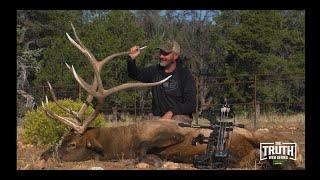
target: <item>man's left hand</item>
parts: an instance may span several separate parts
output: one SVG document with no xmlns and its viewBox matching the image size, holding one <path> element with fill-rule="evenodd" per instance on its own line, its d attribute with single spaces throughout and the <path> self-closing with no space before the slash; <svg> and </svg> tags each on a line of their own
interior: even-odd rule
<svg viewBox="0 0 320 180">
<path fill-rule="evenodd" d="M 165 119 L 172 119 L 173 113 L 172 111 L 169 111 L 167 112 L 160 118 Z"/>
</svg>

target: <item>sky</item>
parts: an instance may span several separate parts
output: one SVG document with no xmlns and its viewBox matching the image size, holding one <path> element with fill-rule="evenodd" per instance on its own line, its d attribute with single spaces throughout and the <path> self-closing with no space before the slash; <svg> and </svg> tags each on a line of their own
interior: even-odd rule
<svg viewBox="0 0 320 180">
<path fill-rule="evenodd" d="M 89 10 L 83 10 L 83 13 L 84 17 L 90 21 L 94 18 L 100 15 L 105 13 L 105 11 L 103 10 L 96 10 L 96 12 L 95 16 L 92 16 L 92 14 L 93 13 L 89 12 L 94 10 L 87 11 Z M 203 18 L 207 10 L 194 10 L 198 13 L 200 13 L 201 20 Z M 220 11 L 218 10 L 214 11 L 216 12 L 211 12 L 210 15 L 211 16 L 213 17 L 220 14 Z M 161 10 L 160 13 L 161 16 L 165 15 L 165 14 L 167 10 Z M 192 17 L 191 16 L 187 16 L 187 20 L 191 20 Z M 184 11 L 182 10 L 176 10 L 174 11 L 179 12 Z M 210 11 L 212 11 L 211 9 Z"/>
</svg>

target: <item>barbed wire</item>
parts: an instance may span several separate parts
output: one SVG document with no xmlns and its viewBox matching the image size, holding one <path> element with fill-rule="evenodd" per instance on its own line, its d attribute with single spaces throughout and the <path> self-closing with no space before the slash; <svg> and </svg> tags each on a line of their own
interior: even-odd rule
<svg viewBox="0 0 320 180">
<path fill-rule="evenodd" d="M 264 73 L 252 75 L 241 75 L 232 78 L 243 77 L 249 77 L 253 78 L 256 76 L 281 77 L 285 75 L 304 75 L 300 77 L 277 78 L 275 79 L 264 79 L 246 80 L 228 81 L 228 77 L 224 76 L 211 76 L 207 74 L 202 73 L 201 76 L 207 75 L 209 76 L 205 76 L 205 80 L 211 84 L 209 85 L 217 85 L 240 84 L 252 84 L 257 83 L 257 84 L 270 82 L 277 81 L 305 81 L 304 73 L 292 73 L 276 74 Z M 82 94 L 86 92 L 82 89 L 81 89 L 79 85 L 53 85 L 58 99 L 63 97 L 66 98 L 68 97 L 73 98 L 79 98 L 81 93 Z M 37 86 L 29 88 L 29 93 L 32 94 L 41 93 L 40 97 L 45 97 L 45 95 L 49 95 L 49 88 L 47 84 L 43 86 Z M 298 101 L 288 102 L 290 101 L 284 102 L 262 102 L 256 101 L 259 105 L 268 104 L 304 104 L 304 102 Z M 254 105 L 254 101 L 250 102 L 235 102 L 229 104 L 231 105 Z M 151 105 L 151 99 L 144 99 L 145 106 Z M 213 80 L 218 80 L 225 79 L 221 82 L 210 82 Z M 133 107 L 131 109 L 122 107 L 124 109 L 128 110 L 132 110 L 134 105 L 130 105 Z M 132 91 L 144 91 L 142 90 L 129 90 Z M 215 104 L 213 106 L 223 105 L 221 104 Z M 145 108 L 150 109 L 150 106 Z M 138 102 L 135 103 L 139 104 Z"/>
</svg>

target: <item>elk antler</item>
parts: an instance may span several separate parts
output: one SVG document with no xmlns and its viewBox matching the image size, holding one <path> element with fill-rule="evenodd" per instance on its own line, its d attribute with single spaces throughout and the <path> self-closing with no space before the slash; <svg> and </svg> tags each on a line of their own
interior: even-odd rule
<svg viewBox="0 0 320 180">
<path fill-rule="evenodd" d="M 66 33 L 67 37 L 72 44 L 76 47 L 86 56 L 93 68 L 94 72 L 94 77 L 92 85 L 89 84 L 78 75 L 72 65 L 71 67 L 66 63 L 67 68 L 71 71 L 73 75 L 82 88 L 86 90 L 88 93 L 86 100 L 79 111 L 77 113 L 70 108 L 65 107 L 59 103 L 56 97 L 52 87 L 48 81 L 48 83 L 52 98 L 59 108 L 69 113 L 73 117 L 63 117 L 56 114 L 49 108 L 48 103 L 48 99 L 46 95 L 46 103 L 41 102 L 44 109 L 48 117 L 55 119 L 67 125 L 77 131 L 78 133 L 83 134 L 88 126 L 98 115 L 101 111 L 106 97 L 110 95 L 119 91 L 124 90 L 135 88 L 139 88 L 150 87 L 158 85 L 163 83 L 168 80 L 172 76 L 168 76 L 168 77 L 160 81 L 152 83 L 126 83 L 112 88 L 107 90 L 103 89 L 102 81 L 100 75 L 101 70 L 104 65 L 111 60 L 119 56 L 128 54 L 130 52 L 122 52 L 113 54 L 107 57 L 100 61 L 97 61 L 93 54 L 87 49 L 79 38 L 72 23 L 71 24 L 73 31 L 75 37 L 78 42 L 71 38 L 68 33 Z M 89 116 L 85 118 L 84 113 L 92 101 L 93 97 L 97 98 L 98 103 L 93 113 Z M 81 120 L 84 122 L 81 125 Z M 140 48 L 143 49 L 147 46 Z"/>
</svg>

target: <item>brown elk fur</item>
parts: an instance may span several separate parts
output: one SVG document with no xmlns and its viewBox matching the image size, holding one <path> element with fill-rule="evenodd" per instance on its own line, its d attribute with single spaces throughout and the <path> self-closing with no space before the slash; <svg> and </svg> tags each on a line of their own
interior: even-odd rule
<svg viewBox="0 0 320 180">
<path fill-rule="evenodd" d="M 146 154 L 155 154 L 162 159 L 171 160 L 169 161 L 191 163 L 194 156 L 198 154 L 203 154 L 206 150 L 206 144 L 198 144 L 196 147 L 191 144 L 192 139 L 200 133 L 208 136 L 212 130 L 206 129 L 198 129 L 179 126 L 174 122 L 159 120 L 149 120 L 125 126 L 113 127 L 104 127 L 89 129 L 82 135 L 71 131 L 63 140 L 62 144 L 57 148 L 58 154 L 61 159 L 65 161 L 81 161 L 96 158 L 100 160 L 115 160 L 137 158 L 141 161 Z M 284 141 L 284 138 L 277 135 L 252 133 L 245 129 L 235 127 L 232 136 L 230 147 L 230 167 L 248 167 L 248 163 L 253 166 L 255 162 L 259 160 L 258 151 L 260 142 L 265 142 Z M 45 152 L 41 158 L 47 159 L 50 153 Z M 68 148 L 69 144 L 76 144 L 76 147 Z"/>
</svg>

